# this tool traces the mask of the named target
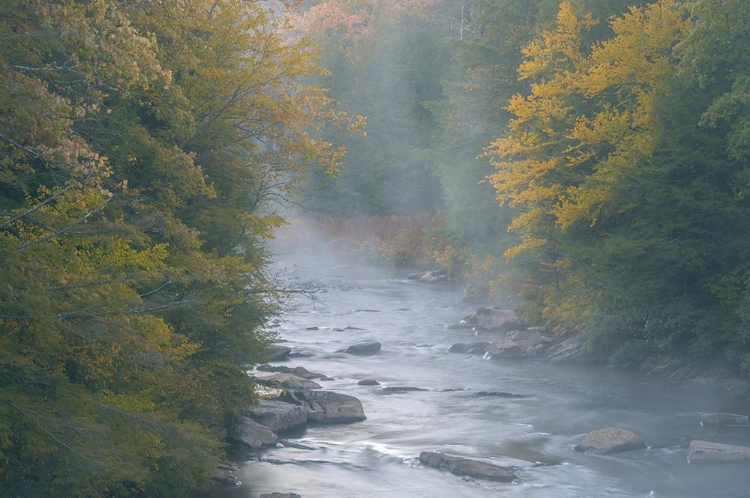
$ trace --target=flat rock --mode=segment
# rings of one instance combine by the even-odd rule
[[[298,390],[315,389],[320,389],[321,387],[318,383],[295,375],[290,373],[276,373],[267,377],[255,377],[256,381],[271,386],[279,386],[286,389]]]
[[[248,417],[238,417],[235,422],[234,426],[228,437],[232,441],[244,444],[247,447],[255,449],[276,444],[278,437],[269,429],[265,426]]]
[[[423,451],[419,455],[420,462],[424,465],[442,470],[446,470],[457,476],[466,476],[479,479],[504,482],[511,482],[517,477],[513,472],[511,468],[504,467],[480,461],[446,454],[441,452]]]
[[[307,411],[303,406],[279,401],[267,400],[260,400],[257,404],[252,407],[249,412],[249,417],[267,428],[273,432],[279,432],[304,425],[307,421]]]
[[[380,351],[382,346],[380,342],[372,341],[365,341],[348,347],[342,352],[349,354],[360,356],[367,356],[376,354]]]
[[[582,442],[575,446],[575,451],[605,454],[609,454],[635,450],[645,449],[646,445],[640,437],[633,432],[623,429],[610,427],[594,430],[587,435]]]
[[[307,408],[307,421],[322,424],[350,423],[367,420],[360,400],[352,396],[342,394],[329,391],[306,391],[291,391],[284,394],[280,400],[298,404]]]
[[[704,427],[720,427],[736,425],[750,425],[750,417],[746,415],[733,414],[727,413],[705,413],[701,415],[700,424]]]
[[[689,451],[687,459],[689,463],[721,463],[746,461],[750,460],[750,447],[712,442],[699,440],[693,440],[689,446]]]

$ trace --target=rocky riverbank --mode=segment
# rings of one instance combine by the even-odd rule
[[[280,344],[273,347],[274,362],[260,366],[250,373],[264,390],[263,399],[233,424],[227,438],[236,459],[272,462],[263,455],[267,448],[293,447],[301,450],[314,450],[284,437],[292,431],[299,431],[311,425],[353,424],[367,419],[362,403],[355,397],[322,388],[333,372],[319,373],[291,364],[296,353],[290,348]],[[582,343],[571,340],[560,341],[544,327],[523,325],[512,312],[487,308],[479,308],[447,328],[473,331],[477,341],[455,343],[447,349],[452,354],[473,355],[497,361],[565,362],[580,361],[586,356]],[[695,432],[684,436],[682,447],[685,460],[693,465],[750,460],[750,441],[744,427],[750,425],[749,416],[723,413],[695,413],[681,416],[695,418]],[[484,458],[470,457],[425,448],[419,455],[418,461],[420,465],[467,478],[497,482],[511,482],[517,479],[517,468],[499,464],[492,461],[504,455],[488,455]],[[575,450],[591,456],[653,451],[654,444],[624,427],[592,427],[591,431],[575,444]],[[336,354],[351,356],[352,360],[382,354],[382,343],[372,340],[358,342],[336,350]],[[407,393],[426,390],[416,385],[382,386],[377,377],[357,381],[359,386],[369,386],[384,393]],[[229,486],[237,483],[232,466],[225,466],[218,471],[214,482]],[[474,395],[524,399],[526,394],[500,391],[476,391]],[[305,496],[292,493],[277,492],[266,496],[279,498]]]

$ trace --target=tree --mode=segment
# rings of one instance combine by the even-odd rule
[[[0,6],[0,210],[0,329],[0,493],[9,496],[182,496],[204,485],[222,455],[221,433],[228,421],[254,401],[254,390],[244,368],[262,359],[267,336],[262,325],[276,309],[273,285],[262,275],[266,257],[261,242],[281,219],[264,208],[264,200],[287,191],[287,178],[316,162],[333,171],[344,151],[313,136],[327,123],[357,128],[357,119],[349,119],[321,90],[298,83],[300,77],[318,72],[310,44],[284,40],[285,18],[273,18],[259,3],[236,0],[155,2],[11,0]]]

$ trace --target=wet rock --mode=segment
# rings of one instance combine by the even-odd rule
[[[487,352],[491,344],[488,342],[476,342],[469,344],[461,343],[457,343],[451,346],[448,351],[452,353],[483,354]]]
[[[278,437],[271,430],[248,417],[238,417],[228,437],[233,442],[240,443],[250,448],[255,449],[276,444]]]
[[[263,494],[259,497],[262,498],[301,498],[301,495],[300,495],[293,493],[284,493],[275,492],[268,494],[270,493]]]
[[[314,389],[320,389],[321,387],[318,383],[295,375],[290,373],[276,373],[267,377],[255,377],[256,382],[270,386],[278,386],[287,389],[297,390]]]
[[[439,452],[427,451],[422,451],[419,456],[420,462],[424,465],[442,470],[446,470],[457,476],[466,476],[474,478],[494,481],[507,482],[513,481],[516,477],[511,468],[496,465],[484,462],[451,455]]]
[[[380,342],[372,341],[365,341],[348,347],[342,352],[349,354],[360,356],[367,356],[376,354],[380,351],[382,346]]]
[[[640,437],[633,432],[623,429],[610,427],[594,430],[587,435],[582,442],[575,446],[575,451],[608,454],[644,449],[646,445]]]
[[[307,410],[303,407],[299,405],[279,401],[267,400],[261,400],[249,410],[249,417],[267,428],[273,432],[279,432],[304,425],[307,421]]]
[[[519,327],[520,322],[515,312],[508,310],[497,310],[492,308],[480,307],[472,314],[464,318],[465,322],[479,329],[488,330],[512,330]]]
[[[374,379],[364,379],[360,381],[359,380],[358,385],[367,386],[377,386],[381,384],[376,380]]]
[[[291,352],[291,348],[284,346],[276,344],[272,344],[266,348],[267,356],[268,361],[281,361],[286,360]]]
[[[750,417],[746,415],[723,413],[702,413],[700,424],[704,427],[720,427],[736,425],[750,425]]]
[[[298,404],[305,407],[307,411],[307,421],[322,424],[348,423],[366,420],[361,401],[355,397],[328,391],[291,391],[284,394],[279,400]]]
[[[712,442],[699,440],[695,440],[690,443],[688,456],[687,458],[689,463],[720,463],[745,461],[750,460],[750,447]]]

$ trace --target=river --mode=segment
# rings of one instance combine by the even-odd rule
[[[686,461],[686,439],[700,431],[698,412],[750,413],[747,401],[726,396],[722,392],[681,387],[667,380],[603,369],[545,364],[541,361],[498,361],[467,354],[448,353],[452,343],[497,340],[496,334],[446,328],[470,312],[459,287],[428,285],[408,280],[405,272],[368,267],[339,265],[334,259],[296,261],[289,255],[282,255],[288,284],[297,285],[312,279],[322,287],[314,300],[300,295],[276,328],[282,341],[296,356],[283,364],[325,374],[334,379],[321,382],[324,388],[360,398],[368,420],[348,425],[311,427],[286,437],[311,449],[285,447],[268,450],[261,461],[242,462],[236,476],[244,483],[239,487],[213,494],[225,498],[256,498],[270,492],[297,493],[304,498],[361,497],[504,497],[545,498],[590,497],[730,498],[750,496],[750,464],[692,465]],[[418,454],[425,450],[434,450],[515,467],[518,480],[509,484],[463,478],[419,464]],[[590,430],[613,425],[638,433],[648,443],[649,449],[610,456],[583,454],[572,449]],[[382,342],[382,350],[374,356],[360,357],[335,352],[365,339]],[[481,391],[513,393],[520,397],[480,396]],[[420,391],[388,392],[383,387],[416,387]],[[361,379],[376,379],[381,386],[358,385]]]

